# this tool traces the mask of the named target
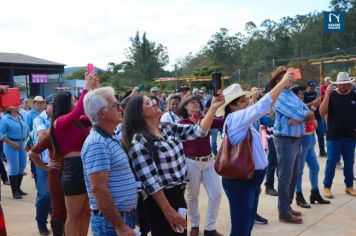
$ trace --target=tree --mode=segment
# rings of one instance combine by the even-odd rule
[[[130,38],[131,45],[126,51],[126,56],[132,65],[132,69],[136,70],[144,75],[144,80],[150,80],[155,77],[159,76],[162,71],[163,71],[163,67],[169,63],[169,59],[168,55],[167,48],[162,45],[162,44],[149,41],[146,37],[146,33],[143,34],[141,39],[138,31],[135,36],[136,37]]]

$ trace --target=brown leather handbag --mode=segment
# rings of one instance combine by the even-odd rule
[[[226,128],[224,137],[217,156],[214,167],[216,172],[223,177],[233,179],[247,180],[252,178],[254,173],[255,168],[252,153],[252,133],[249,127],[246,136],[238,145],[232,146],[228,137]]]

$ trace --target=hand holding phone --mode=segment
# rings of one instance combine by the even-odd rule
[[[93,64],[89,63],[87,65],[87,72],[90,73],[94,72],[94,68]]]
[[[297,81],[298,80],[302,78],[301,75],[300,69],[293,68],[292,71],[294,75],[294,77]]]
[[[222,83],[221,81],[222,73],[218,72],[213,72],[211,76],[212,76],[212,84],[213,96],[218,96],[218,90],[222,89],[221,88],[221,83]]]

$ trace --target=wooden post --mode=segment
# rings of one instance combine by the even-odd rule
[[[319,85],[323,84],[324,80],[324,76],[325,78],[324,73],[324,67],[323,62],[320,62],[320,78]]]

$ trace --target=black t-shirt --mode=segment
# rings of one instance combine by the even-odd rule
[[[343,138],[352,138],[353,136],[354,129],[356,129],[356,95],[355,91],[351,91],[348,95],[341,95],[334,91],[330,96],[328,107],[327,123],[328,127],[327,134],[327,140],[335,140]]]
[[[306,104],[311,102],[315,100],[316,99],[318,95],[317,96],[317,92],[315,92],[309,93],[305,91],[304,94],[304,103],[306,103]],[[319,119],[320,117],[319,108],[317,108],[317,109],[314,113],[316,119]]]

